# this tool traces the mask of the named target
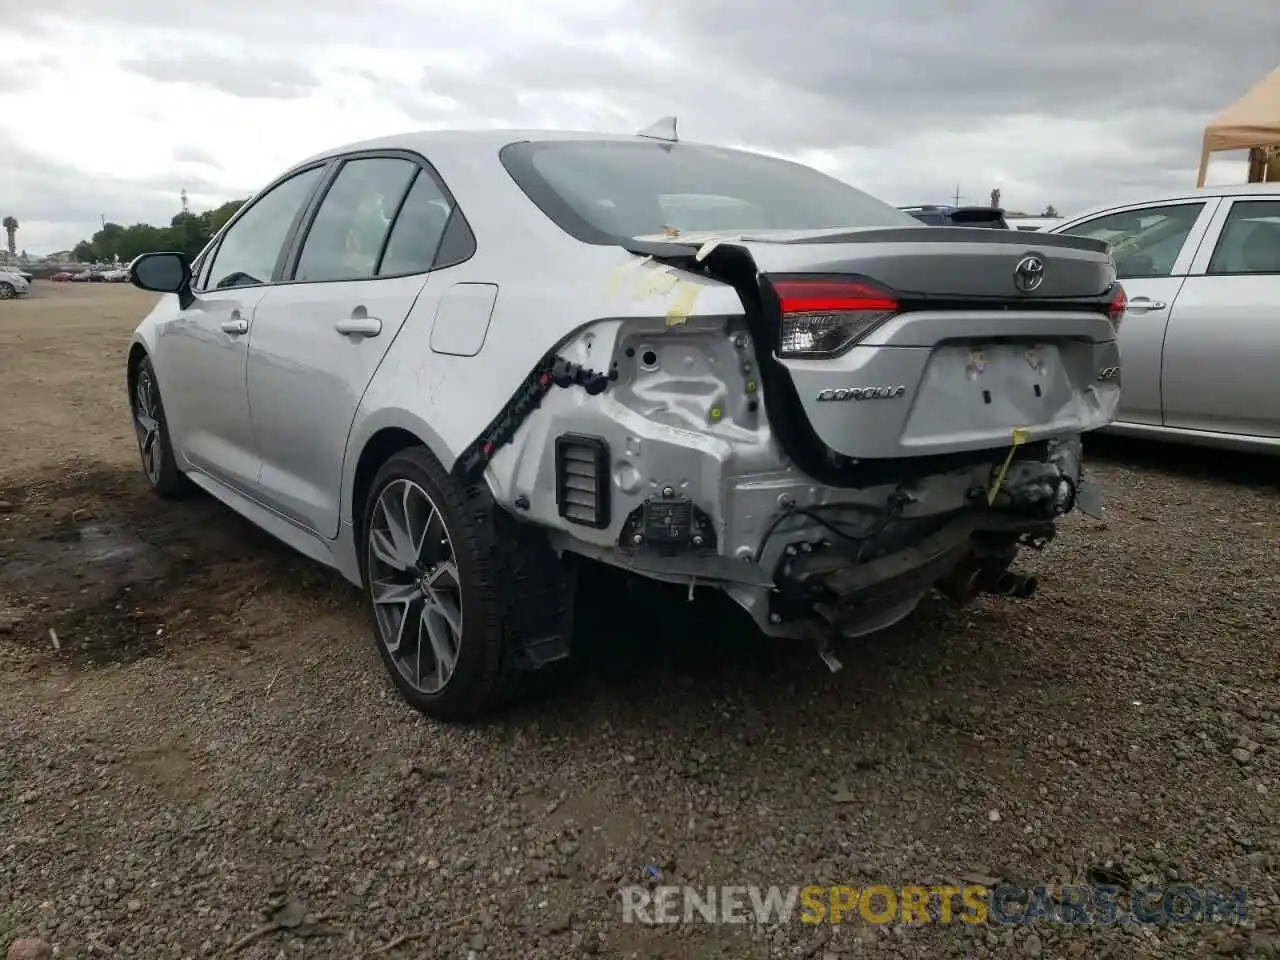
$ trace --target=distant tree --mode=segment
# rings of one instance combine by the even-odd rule
[[[90,238],[82,241],[73,248],[72,254],[79,262],[94,262],[109,261],[129,262],[142,253],[160,251],[181,251],[192,257],[197,255],[246,201],[235,200],[199,214],[181,211],[173,216],[167,226],[162,227],[141,223],[126,227],[116,223],[108,222]]]
[[[7,250],[10,256],[16,255],[16,233],[19,227],[19,223],[17,219],[12,216],[7,216],[3,218],[2,224],[7,236]]]
[[[1050,204],[1043,211],[1040,216],[1044,218],[1059,218],[1060,215],[1052,204]]]
[[[207,212],[209,226],[212,234],[216,234],[243,205],[247,200],[233,200]]]

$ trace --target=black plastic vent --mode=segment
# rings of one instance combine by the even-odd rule
[[[598,528],[606,528],[610,520],[609,448],[606,442],[598,437],[565,433],[556,439],[556,468],[557,502],[560,516],[572,523]]]

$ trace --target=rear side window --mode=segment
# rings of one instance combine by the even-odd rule
[[[1265,201],[1237,201],[1232,205],[1222,235],[1208,268],[1208,274],[1280,274],[1280,201],[1269,200]]]
[[[432,178],[425,172],[419,172],[402,206],[391,231],[378,272],[378,276],[392,276],[428,272],[434,263],[452,213],[452,205]]]
[[[659,234],[672,229],[687,232],[762,229],[802,230],[918,225],[911,216],[843,182],[800,164],[742,151],[699,145],[642,141],[569,141],[511,143],[502,150],[501,160],[512,177],[541,210],[567,232],[584,242],[610,244],[634,236]]]
[[[347,161],[325,195],[305,240],[295,273],[295,280],[311,282],[368,279],[374,276],[377,263],[396,211],[418,169],[412,161],[397,158],[374,157]]]

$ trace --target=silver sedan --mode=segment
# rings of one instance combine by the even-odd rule
[[[1046,230],[1109,241],[1129,301],[1119,334],[1123,363],[1123,384],[1119,418],[1107,429],[1114,433],[1157,436],[1181,442],[1280,454],[1280,182],[1194,190],[1143,202],[1096,208]]]

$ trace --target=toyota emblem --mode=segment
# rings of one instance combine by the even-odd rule
[[[1021,259],[1015,268],[1014,275],[1014,285],[1021,293],[1030,293],[1039,288],[1044,281],[1046,266],[1042,258],[1035,255],[1028,255]]]

